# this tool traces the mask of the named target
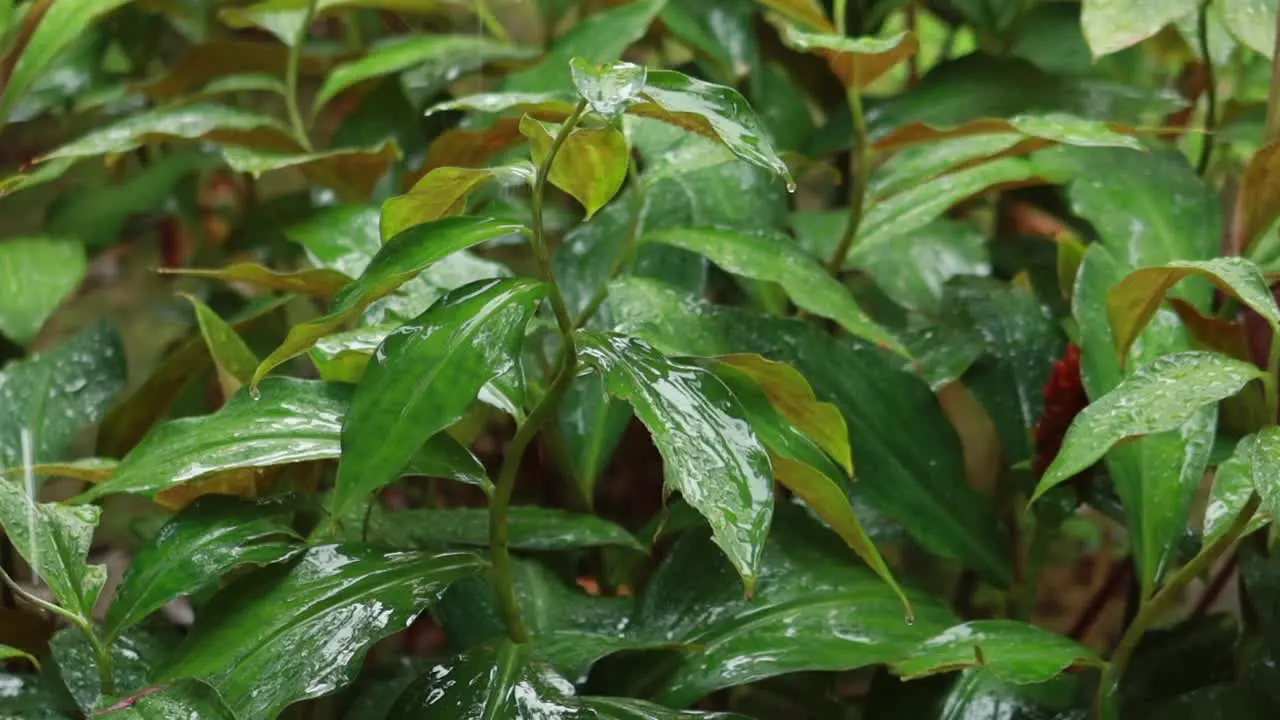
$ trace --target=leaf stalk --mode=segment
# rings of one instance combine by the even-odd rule
[[[317,0],[309,0],[297,38],[289,47],[286,70],[286,85],[285,102],[290,125],[297,142],[309,153],[313,149],[307,129],[300,110],[298,92],[301,49],[316,11]]]

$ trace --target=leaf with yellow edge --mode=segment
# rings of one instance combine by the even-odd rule
[[[235,330],[203,302],[193,296],[185,294],[182,296],[189,301],[194,309],[199,329],[215,365],[219,382],[224,398],[230,398],[251,378],[258,363],[258,359]]]
[[[273,289],[330,300],[352,280],[342,273],[331,269],[311,269],[289,272],[277,272],[256,263],[243,262],[233,264],[223,268],[165,268],[158,271],[164,274],[206,278],[232,283],[240,283],[256,287]]]
[[[833,71],[846,87],[852,89],[862,89],[874,82],[895,66],[915,54],[919,48],[919,43],[913,33],[901,32],[891,37],[865,37],[851,38],[833,34],[822,34],[806,32],[786,23],[780,23],[784,43],[796,50],[818,54],[827,60]]]
[[[618,128],[611,126],[598,128],[575,127],[564,140],[554,158],[549,175],[551,183],[571,195],[583,205],[588,219],[617,194],[626,178],[630,160],[626,138]],[[560,126],[543,122],[527,115],[520,120],[520,132],[530,140],[534,163],[540,166],[551,151],[556,136],[561,130]]]
[[[407,193],[389,199],[383,203],[381,210],[381,233],[384,241],[413,226],[462,213],[465,209],[465,200],[469,194],[490,181],[502,183],[530,183],[535,169],[528,163],[519,163],[511,166],[485,168],[441,167],[433,169],[415,183]]]

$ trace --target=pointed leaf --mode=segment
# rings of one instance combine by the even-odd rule
[[[1215,472],[1209,498],[1205,506],[1202,537],[1202,546],[1207,547],[1222,537],[1244,507],[1255,490],[1254,449],[1257,435],[1249,435],[1239,440],[1230,458],[1218,466]],[[1275,493],[1270,490],[1275,478],[1263,478],[1263,483],[1257,486],[1260,490],[1264,483],[1269,490],[1263,497],[1271,496],[1271,502],[1254,514],[1242,534],[1246,535],[1268,524],[1274,516]]]
[[[411,720],[424,717],[446,720],[476,718],[508,718],[512,720],[536,720],[540,718],[571,720],[587,720],[591,715],[577,707],[573,696],[573,685],[545,664],[535,659],[533,646],[502,640],[491,645],[441,661],[407,688],[388,715],[388,720]]]
[[[769,526],[773,503],[770,466],[766,451],[743,418],[740,406],[723,383],[706,370],[668,359],[647,344],[631,338],[582,334],[580,351],[584,361],[602,375],[609,393],[631,403],[638,418],[647,426],[663,458],[667,492],[676,491],[710,521],[717,541],[742,577],[749,593],[755,582],[761,549]]]
[[[453,581],[481,571],[484,563],[476,556],[463,553],[429,554],[414,552],[383,553],[365,546],[314,546],[294,565],[263,569],[230,587],[197,622],[183,647],[158,675],[160,682],[196,677],[208,680],[238,717],[273,717],[293,702],[328,694],[350,683],[368,649],[375,641],[403,629]]]
[[[810,33],[786,23],[781,23],[783,42],[793,49],[817,54],[826,58],[837,76],[847,88],[860,90],[873,83],[899,63],[914,55],[920,47],[913,33],[901,32],[891,37],[865,37],[851,38],[835,34]]]
[[[1061,451],[1041,480],[1035,492],[1036,497],[1088,467],[1101,458],[1113,445],[1127,438],[1173,430],[1189,420],[1202,408],[1238,393],[1249,381],[1262,378],[1262,373],[1255,365],[1215,353],[1191,351],[1162,357],[1124,380],[1114,390],[1093,402],[1079,414],[1066,435]]]
[[[135,115],[104,128],[93,131],[77,140],[56,149],[41,158],[41,162],[63,158],[82,158],[129,151],[149,142],[172,140],[206,140],[237,146],[260,147],[278,150],[291,150],[296,147],[287,128],[272,117],[233,108],[202,104],[193,104],[152,111]]]
[[[547,288],[530,278],[474,282],[448,294],[416,319],[395,331],[380,345],[357,388],[343,428],[342,441],[343,451],[333,498],[333,511],[337,516],[375,490],[394,480],[421,446],[434,435],[461,419],[474,403],[482,387],[501,375],[518,371],[518,356],[528,321]]]
[[[1084,34],[1095,58],[1113,53],[1138,43],[1154,35],[1167,25],[1195,13],[1198,7],[1196,0],[1085,0],[1082,7],[1081,22]]]
[[[553,161],[549,175],[552,184],[570,194],[582,204],[588,219],[615,196],[626,179],[631,157],[626,139],[621,130],[610,125],[600,128],[574,128],[560,147]],[[551,150],[555,137],[561,130],[561,126],[542,122],[527,115],[520,120],[520,132],[530,139],[532,159],[540,167]]]
[[[568,550],[585,547],[616,546],[644,550],[637,539],[618,525],[593,515],[570,513],[562,510],[532,506],[513,506],[508,509],[509,546],[514,549],[540,551]],[[481,508],[451,508],[447,509],[421,509],[386,512],[377,519],[372,537],[396,547],[440,548],[452,545],[489,546],[489,510]]]
[[[0,645],[0,660],[7,661],[13,659],[22,659],[34,664],[38,670],[40,667],[40,663],[35,657],[19,649],[6,645]]]
[[[643,240],[680,247],[704,255],[726,271],[753,279],[779,283],[798,307],[821,316],[833,319],[852,334],[906,355],[906,350],[894,336],[873,322],[856,302],[851,294],[841,283],[830,276],[817,261],[797,247],[791,239],[776,233],[750,233],[711,229],[674,229],[647,234]]]
[[[55,503],[37,503],[16,481],[0,480],[0,523],[9,541],[42,581],[47,584],[61,606],[82,618],[90,618],[95,604],[106,580],[106,568],[102,565],[88,566],[87,557],[101,510],[96,507],[71,507]]]
[[[394,237],[381,247],[362,273],[336,297],[328,315],[293,327],[283,343],[259,365],[251,384],[256,385],[271,369],[305,351],[318,339],[336,330],[375,301],[390,294],[431,265],[456,252],[493,238],[524,231],[522,227],[490,219],[459,217],[444,219],[415,227]]]
[[[1223,0],[1220,6],[1225,24],[1235,37],[1248,47],[1270,59],[1273,55],[1275,44],[1274,30],[1276,22],[1277,3],[1273,0]]]
[[[379,181],[402,156],[401,150],[394,141],[387,140],[375,146],[358,148],[341,148],[315,152],[297,152],[255,149],[233,146],[223,147],[223,156],[233,170],[259,177],[266,173],[292,168],[297,170],[310,180],[335,190],[339,196],[352,201],[368,199],[373,193]]]
[[[179,268],[164,268],[159,271],[166,274],[206,278],[232,283],[243,283],[251,286],[278,290],[330,300],[349,283],[351,278],[340,272],[326,268],[302,270],[290,272],[278,272],[256,263],[242,262],[215,269]]]
[[[193,306],[201,334],[217,369],[219,380],[224,396],[228,398],[234,395],[244,383],[250,379],[259,362],[257,358],[234,329],[206,305],[194,296],[183,295]]]
[[[46,321],[63,301],[76,289],[84,275],[87,263],[84,248],[78,243],[42,237],[8,239],[0,243],[0,333],[20,344],[27,344],[35,338]]]
[[[1131,273],[1109,293],[1108,308],[1118,354],[1122,359],[1127,356],[1129,348],[1163,302],[1168,291],[1185,278],[1193,276],[1204,278],[1257,312],[1274,329],[1280,329],[1280,311],[1262,274],[1252,262],[1243,258],[1232,257],[1198,261],[1172,262],[1162,266],[1141,268]]]
[[[221,496],[205,496],[171,519],[135,556],[116,591],[102,630],[108,639],[136,624],[174,598],[199,593],[217,585],[221,577],[236,568],[246,565],[267,565],[289,559],[302,550],[300,539],[283,520],[289,515],[286,509],[266,503],[253,503]]]
[[[982,667],[1001,680],[1017,683],[1037,683],[1047,681],[1068,668],[1075,666],[1101,667],[1103,663],[1094,653],[1065,637],[1023,622],[1008,620],[980,620],[954,626],[920,644],[892,665],[906,680],[938,672],[948,672],[965,667]]]
[[[625,50],[644,35],[651,23],[666,4],[666,0],[633,0],[582,20],[555,42],[551,49],[537,65],[508,76],[502,87],[505,91],[538,92],[566,90],[572,87],[570,63],[577,56],[595,64],[611,63],[619,59]]]
[[[408,193],[388,199],[381,207],[381,231],[383,238],[389,239],[414,226],[461,213],[465,210],[466,196],[488,182],[495,181],[503,185],[530,184],[535,171],[527,163],[503,167],[481,168],[467,168],[445,167],[433,169],[416,182]]]
[[[612,122],[620,118],[626,108],[634,102],[645,85],[648,70],[643,66],[625,62],[601,65],[596,65],[576,56],[571,62],[571,72],[574,85],[580,95],[595,112]]]
[[[224,703],[216,690],[201,680],[183,680],[168,686],[149,688],[104,709],[94,716],[114,720],[171,720],[178,718],[205,720],[236,720],[236,716]]]

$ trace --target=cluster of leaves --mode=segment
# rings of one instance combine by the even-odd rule
[[[1280,707],[1280,568],[1269,556],[1270,520],[1280,513],[1280,311],[1270,286],[1280,265],[1280,84],[1271,80],[1275,0],[953,0],[611,0],[604,2],[469,0],[0,0],[0,335],[0,525],[4,529],[1,717],[267,719],[839,717],[1272,717]],[[1064,625],[1055,569],[1103,567]],[[158,264],[164,277],[126,276],[132,266]],[[1192,608],[1179,603],[1198,579],[1208,580]],[[1212,613],[1216,598],[1240,596],[1235,611]]]

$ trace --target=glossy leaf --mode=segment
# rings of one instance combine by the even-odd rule
[[[354,201],[369,199],[381,179],[403,154],[394,141],[385,141],[375,146],[359,148],[341,148],[315,152],[301,152],[254,149],[232,145],[224,148],[223,155],[228,165],[235,171],[259,177],[267,173],[287,169],[295,169],[314,182],[336,191],[340,197]]]
[[[194,296],[184,295],[193,307],[201,334],[217,369],[218,378],[225,397],[232,397],[245,382],[249,381],[259,361],[236,331],[206,305]]]
[[[357,278],[339,293],[326,316],[293,326],[283,343],[259,365],[252,382],[255,386],[273,368],[308,349],[316,340],[336,330],[344,323],[353,318],[375,301],[391,293],[430,266],[453,253],[493,238],[522,231],[523,227],[489,219],[459,217],[444,219],[415,227],[392,238],[383,245]]]
[[[1102,666],[1102,661],[1090,651],[1069,639],[1027,623],[1009,620],[980,620],[954,626],[923,642],[894,664],[895,669],[908,679],[938,672],[948,672],[960,667],[981,667],[1003,680],[1016,683],[1035,683],[1047,681],[1071,666]]]
[[[600,373],[610,394],[630,402],[638,418],[647,426],[664,460],[664,475],[668,492],[675,491],[710,521],[717,541],[744,580],[749,594],[754,585],[761,549],[769,526],[773,503],[770,466],[767,453],[745,420],[736,400],[722,382],[703,369],[668,359],[645,343],[626,337],[582,334],[580,351],[583,361]]]
[[[61,606],[82,618],[89,618],[106,580],[106,567],[102,565],[87,565],[87,556],[101,510],[96,507],[71,507],[55,503],[37,503],[19,483],[0,479],[0,523],[8,540],[44,583],[48,585]]]
[[[1039,483],[1035,493],[1036,497],[1096,462],[1112,446],[1126,438],[1173,430],[1189,420],[1202,408],[1237,393],[1250,381],[1261,378],[1261,371],[1254,365],[1221,354],[1191,351],[1162,357],[1124,380],[1111,392],[1097,399],[1079,414],[1066,435],[1062,449]]]
[[[0,333],[21,344],[26,344],[35,339],[44,323],[57,308],[78,286],[85,273],[87,263],[84,248],[78,243],[43,237],[7,239],[0,244]]]
[[[629,106],[635,102],[647,79],[647,69],[643,66],[625,62],[602,65],[595,65],[581,58],[572,58],[571,69],[573,83],[579,94],[598,115],[615,122]]]
[[[905,350],[894,336],[874,323],[858,305],[846,288],[830,276],[819,263],[795,246],[791,240],[779,234],[749,233],[710,229],[682,229],[646,234],[643,240],[680,247],[706,256],[726,271],[753,279],[779,283],[798,307],[818,315],[836,320],[841,326],[854,335],[904,354]]]
[[[535,57],[535,52],[530,49],[510,45],[479,35],[427,35],[390,38],[369,47],[361,57],[336,67],[326,75],[324,82],[316,96],[314,107],[318,110],[343,91],[364,81],[382,76],[412,70],[422,74],[428,67],[432,74],[456,77],[498,60],[520,60]]]
[[[39,661],[28,653],[13,647],[6,645],[0,645],[0,660],[22,659],[30,662],[38,668],[40,667]]]
[[[110,655],[113,680],[119,691],[126,692],[144,687],[155,671],[179,642],[181,636],[175,629],[158,625],[145,628],[139,628],[115,639],[107,648]],[[102,691],[96,653],[82,630],[73,627],[64,629],[55,634],[50,643],[52,659],[56,665],[59,678],[84,715],[91,716],[106,703],[107,697]]]
[[[115,720],[172,720],[176,718],[187,718],[203,720],[236,720],[235,714],[227,707],[218,694],[211,686],[201,680],[184,680],[164,687],[149,688],[107,707],[95,716]]]
[[[1239,440],[1230,458],[1217,467],[1204,512],[1202,543],[1207,547],[1223,536],[1255,491],[1254,448],[1258,436],[1250,435]],[[1243,534],[1248,534],[1266,525],[1274,516],[1273,502],[1253,515]],[[1270,478],[1262,477],[1262,481],[1269,487],[1274,483]]]
[[[546,290],[544,284],[528,279],[481,281],[449,293],[412,322],[393,332],[379,347],[360,382],[343,425],[342,456],[332,502],[336,515],[397,477],[422,444],[462,418],[486,384],[507,373],[519,373],[518,358],[527,323]]]
[[[826,58],[837,76],[848,89],[862,89],[873,83],[899,63],[914,55],[920,47],[913,33],[901,32],[891,37],[865,37],[851,38],[836,34],[822,34],[803,31],[789,24],[783,24],[781,28],[783,42],[793,49],[817,54]]]
[[[583,706],[593,712],[595,717],[605,720],[746,720],[745,716],[734,713],[683,711],[675,710],[642,700],[627,698],[597,697],[584,697],[581,701]]]
[[[301,551],[300,538],[282,521],[288,514],[284,508],[264,503],[252,503],[225,497],[207,496],[198,500],[168,522],[151,541],[136,554],[117,589],[104,624],[104,633],[108,639],[136,624],[174,598],[196,594],[216,586],[223,575],[236,568],[247,565],[266,565],[287,560]]]
[[[1272,518],[1280,516],[1280,485],[1277,481],[1280,476],[1276,474],[1280,466],[1280,427],[1272,425],[1262,429],[1256,435],[1250,454],[1251,475],[1256,492],[1261,496],[1264,508]]]
[[[309,356],[323,380],[356,384],[363,375],[370,358],[377,348],[394,329],[394,326],[373,326],[358,328],[351,331],[332,334],[320,339],[308,352]]]
[[[262,570],[227,589],[195,625],[185,644],[156,677],[162,682],[194,677],[208,680],[238,717],[273,717],[291,703],[330,693],[350,683],[370,645],[383,637],[403,629],[453,581],[481,571],[483,564],[477,557],[463,553],[432,555],[414,552],[383,553],[364,546],[325,545],[311,548],[296,564]]]
[[[60,460],[65,457],[74,439],[85,427],[101,420],[109,404],[124,386],[126,373],[124,352],[120,338],[110,326],[101,324],[80,332],[48,350],[8,365],[0,373],[0,467],[8,468]],[[24,436],[30,444],[30,452],[24,452]]]
[[[1167,25],[1195,13],[1198,6],[1195,0],[1147,0],[1129,1],[1107,0],[1086,0],[1083,4],[1081,21],[1085,37],[1095,57],[1099,57],[1121,50],[1153,36]]]
[[[564,437],[567,454],[565,462],[584,499],[590,504],[594,501],[596,482],[607,466],[633,415],[627,404],[609,396],[599,375],[587,375],[576,379],[560,402],[558,410],[559,433]]]
[[[1203,278],[1237,299],[1256,312],[1274,328],[1280,328],[1280,311],[1262,274],[1252,262],[1242,258],[1226,257],[1202,261],[1173,262],[1162,266],[1141,268],[1130,274],[1109,293],[1108,309],[1118,355],[1125,358],[1131,345],[1165,299],[1167,293],[1184,278],[1195,277]]]
[[[295,145],[287,128],[274,118],[247,111],[209,104],[192,104],[136,114],[107,127],[94,131],[43,156],[41,161],[82,158],[129,151],[149,142],[171,140],[209,140],[235,146],[257,147],[285,151],[294,149]]]
[[[615,196],[625,182],[630,161],[630,153],[624,134],[613,125],[600,128],[575,128],[562,143],[552,163],[548,178],[552,184],[573,196],[585,208],[588,219]],[[561,131],[561,126],[542,122],[527,115],[520,120],[520,132],[530,140],[532,159],[540,168],[551,150],[555,138]]]
[[[470,193],[489,182],[497,182],[503,185],[528,184],[532,182],[534,170],[527,163],[503,167],[481,168],[466,168],[444,167],[431,170],[413,185],[409,192],[389,199],[383,203],[381,211],[381,230],[383,238],[390,239],[413,226],[462,213],[465,209],[465,200]]]
[[[186,268],[160,269],[161,273],[212,279],[230,283],[242,283],[251,286],[278,290],[330,300],[350,282],[350,277],[329,268],[310,269],[288,272],[275,271],[256,263],[242,262],[215,269]]]
[[[593,515],[576,514],[557,509],[532,506],[512,506],[508,512],[509,545],[514,549],[540,551],[566,550],[584,547],[617,546],[643,550],[642,546],[630,533],[613,523]],[[418,509],[384,513],[378,522],[383,529],[376,535],[380,540],[396,547],[445,547],[450,545],[489,546],[489,511],[481,508],[451,508],[447,509]]]
[[[388,720],[410,720],[423,717],[456,718],[509,718],[519,720],[587,718],[587,713],[577,708],[573,697],[573,685],[534,657],[534,650],[530,644],[516,644],[503,640],[483,648],[438,662],[405,690],[388,715]]]
[[[109,480],[89,489],[81,498],[83,502],[114,493],[153,494],[212,473],[234,469],[253,468],[337,457],[339,453],[339,430],[352,391],[347,385],[275,377],[259,386],[260,396],[255,399],[246,387],[213,414],[169,421],[153,430],[122,462]]]
[[[629,46],[640,39],[668,0],[633,0],[586,18],[557,40],[551,49],[536,66],[508,75],[502,90],[520,92],[541,92],[567,90],[572,87],[570,62],[579,56],[589,63],[602,64],[615,62]]]

